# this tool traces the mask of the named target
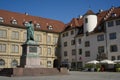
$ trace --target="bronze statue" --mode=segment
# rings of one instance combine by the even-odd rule
[[[27,41],[31,40],[34,41],[34,27],[31,20],[30,22],[29,20],[29,22],[26,27],[27,27]]]

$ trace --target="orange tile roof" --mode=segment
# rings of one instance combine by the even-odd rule
[[[8,11],[4,10],[0,10],[0,18],[1,16],[4,20],[5,21],[1,24],[5,24],[12,25],[14,24],[11,24],[11,20],[15,19],[16,20],[18,24],[15,26],[19,26],[21,28],[25,28],[24,24],[22,24],[26,21],[28,21],[32,20],[34,24],[39,23],[40,24],[40,28],[35,28],[36,30],[40,30],[52,32],[57,32],[58,33],[63,31],[65,27],[65,24],[63,22],[59,21],[46,18],[45,18],[34,16],[24,14],[13,12]],[[51,30],[49,30],[48,27],[50,25],[54,28]]]

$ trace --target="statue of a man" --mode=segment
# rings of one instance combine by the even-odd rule
[[[27,41],[32,40],[34,41],[34,27],[31,20],[30,22],[29,20],[29,22],[26,27],[27,27]]]

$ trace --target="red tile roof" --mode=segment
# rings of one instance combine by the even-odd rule
[[[8,11],[4,10],[0,10],[0,18],[1,16],[4,20],[5,21],[1,24],[5,24],[12,25],[14,24],[11,24],[11,20],[15,19],[16,20],[18,24],[15,26],[19,27],[18,26],[21,28],[25,28],[24,24],[22,24],[26,21],[28,21],[32,20],[34,24],[39,23],[40,24],[40,28],[36,28],[36,30],[40,30],[52,32],[57,32],[58,33],[63,31],[65,27],[65,24],[63,22],[55,20],[45,18],[34,16],[24,14],[13,12]],[[48,25],[49,27],[50,25],[54,28],[51,30],[48,29]]]
[[[98,26],[102,24],[104,23],[102,22],[106,22],[104,21],[116,18],[120,18],[120,7],[114,8],[113,6],[111,9],[94,14],[96,13],[92,13],[94,12],[90,10],[89,9],[85,15],[89,15],[92,14],[97,15],[98,19],[98,23],[95,29],[97,29]],[[75,27],[73,28],[78,27],[83,27],[83,18],[74,18],[69,22],[71,23],[69,23],[65,26],[69,26],[69,29]],[[114,13],[117,15],[114,17],[112,17],[113,12]],[[111,11],[111,12],[110,13],[110,11]],[[102,29],[103,29],[103,28],[102,27]]]
[[[120,7],[118,8],[111,8],[112,12],[111,11],[111,16],[110,14],[107,20],[116,19],[116,18],[120,18]],[[113,10],[112,11],[112,9],[113,9]]]

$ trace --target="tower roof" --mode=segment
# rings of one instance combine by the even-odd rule
[[[92,10],[88,10],[85,14],[84,16],[87,15],[95,15],[95,14]]]

